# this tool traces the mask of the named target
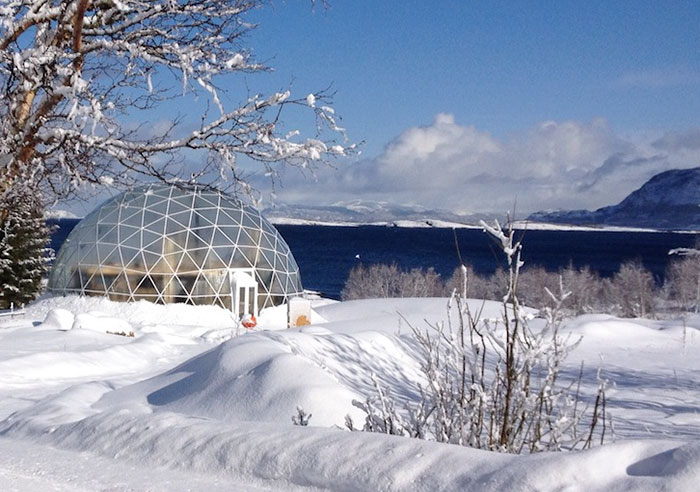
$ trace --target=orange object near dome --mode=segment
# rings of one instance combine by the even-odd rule
[[[246,328],[253,328],[257,325],[257,321],[254,315],[249,315],[251,316],[247,316],[241,321],[242,325]]]

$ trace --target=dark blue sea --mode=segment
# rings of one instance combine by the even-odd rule
[[[472,265],[478,273],[491,273],[504,264],[504,259],[492,240],[482,231],[474,229],[408,228],[376,226],[342,227],[336,226],[279,225],[276,227],[289,245],[300,268],[303,284],[306,289],[316,290],[329,297],[338,298],[351,268],[361,262],[367,265],[377,263],[394,263],[404,268],[433,268],[444,277],[450,277],[460,262],[455,240],[455,231],[462,260]],[[628,260],[640,259],[654,275],[658,283],[662,283],[669,258],[668,251],[673,248],[694,246],[699,235],[659,232],[562,231],[533,231],[522,231],[524,265],[539,265],[554,271],[571,263],[576,267],[588,266],[603,276],[612,276],[619,268],[620,264]],[[52,221],[60,227],[52,236],[52,247],[57,250],[78,221],[74,219],[61,219]]]

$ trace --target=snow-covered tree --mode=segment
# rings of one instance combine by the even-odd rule
[[[33,196],[23,195],[8,199],[10,206],[6,215],[0,221],[0,308],[6,309],[13,305],[20,306],[34,300],[42,289],[42,282],[48,271],[53,252],[48,248],[50,231],[42,215],[43,209]]]
[[[267,2],[257,0],[1,0],[0,9],[0,196],[19,186],[43,189],[47,198],[71,194],[84,183],[128,182],[144,175],[167,180],[207,178],[221,187],[243,185],[236,157],[244,155],[263,164],[267,172],[274,172],[273,163],[282,162],[299,166],[347,153],[342,134],[324,91],[293,97],[288,90],[270,94],[234,94],[235,105],[222,96],[227,75],[266,71],[268,67],[255,61],[244,43],[247,33],[256,27],[247,20],[252,10]],[[318,132],[311,138],[300,138],[297,131],[281,130],[280,119],[283,109],[296,106],[315,115]],[[181,115],[164,127],[153,120],[167,104],[200,119],[196,129],[184,131]],[[207,154],[200,169],[185,169],[182,152],[188,149]]]

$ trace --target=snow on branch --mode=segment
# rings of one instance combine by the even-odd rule
[[[676,248],[671,250],[667,253],[670,255],[689,256],[700,256],[700,250],[691,248]]]
[[[244,44],[246,36],[255,26],[246,21],[246,14],[263,4],[262,0],[71,0],[8,0],[0,5],[0,79],[3,89],[0,107],[0,195],[20,183],[38,186],[56,196],[70,195],[84,183],[123,182],[147,176],[165,180],[183,179],[182,150],[189,149],[205,152],[209,158],[191,177],[207,177],[240,185],[241,177],[236,168],[236,156],[243,155],[263,163],[281,162],[301,166],[353,152],[331,105],[328,90],[293,98],[289,91],[244,97],[244,102],[231,109],[222,94],[223,76],[264,71],[269,68],[255,61]],[[176,119],[167,128],[155,130],[152,117],[180,100],[188,110],[191,104],[200,116],[200,127],[187,132],[182,129],[183,118]],[[318,133],[306,139],[280,126],[282,112],[295,107],[316,117]],[[218,116],[209,115],[209,105],[217,109]]]
[[[518,267],[522,266],[522,262],[520,262],[520,257],[521,243],[514,239],[515,230],[511,227],[509,227],[504,231],[498,220],[494,220],[494,225],[490,225],[482,220],[479,223],[486,233],[488,233],[500,246],[500,247],[508,259],[509,265],[511,265],[514,260],[521,263]]]

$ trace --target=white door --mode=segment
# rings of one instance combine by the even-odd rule
[[[229,269],[229,277],[231,285],[232,305],[233,310],[239,318],[248,315],[258,316],[258,285],[255,279],[253,269],[239,268],[241,269]]]

